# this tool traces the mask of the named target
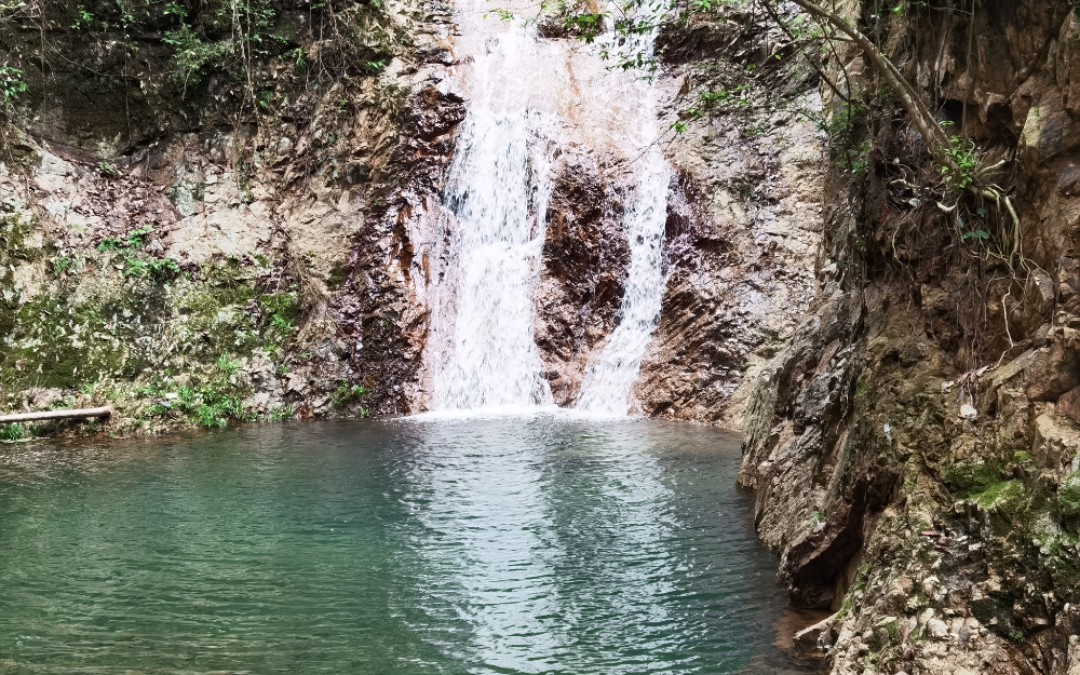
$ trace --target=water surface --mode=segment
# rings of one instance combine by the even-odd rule
[[[771,645],[784,598],[774,579],[776,561],[753,540],[749,499],[733,489],[739,459],[735,438],[712,430],[646,421],[579,421],[540,416],[526,419],[412,421],[278,425],[186,437],[75,447],[17,445],[0,447],[0,673],[350,673],[378,675],[562,673],[580,675],[776,672],[788,666]]]

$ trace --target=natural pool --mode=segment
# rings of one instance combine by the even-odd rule
[[[776,561],[756,543],[751,525],[751,500],[733,488],[739,460],[737,438],[711,429],[642,420],[592,421],[540,415],[526,418],[289,424],[191,436],[74,446],[20,445],[0,447],[0,673],[321,673],[378,675],[564,673],[568,675],[774,673],[791,667],[772,644],[784,597],[775,579]]]

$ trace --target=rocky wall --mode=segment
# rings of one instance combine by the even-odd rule
[[[677,176],[669,212],[666,245],[668,281],[660,324],[645,360],[635,393],[643,414],[744,428],[748,399],[765,363],[789,340],[815,293],[814,271],[822,230],[823,140],[815,119],[820,118],[820,100],[812,76],[798,60],[777,58],[791,49],[782,33],[760,12],[736,5],[724,8],[722,18],[695,15],[688,24],[674,24],[661,35],[662,75],[658,85],[664,93],[663,144]]]
[[[753,395],[740,481],[757,492],[757,525],[764,542],[781,554],[781,573],[798,605],[832,609],[832,617],[800,637],[827,657],[834,673],[1071,673],[1080,671],[1076,602],[1080,597],[1074,490],[1080,453],[1075,325],[1077,223],[1072,181],[1077,155],[1071,92],[1080,22],[1070,2],[974,2],[906,3],[902,12],[878,13],[872,2],[849,3],[850,18],[878,42],[957,136],[954,147],[976,149],[995,170],[992,181],[1014,200],[1020,230],[990,202],[965,211],[952,210],[924,145],[889,102],[871,102],[858,173],[833,141],[826,207],[825,253],[818,277],[823,288],[794,339],[766,368],[768,382]],[[835,74],[843,65],[869,93],[879,84],[851,50],[831,65]],[[851,110],[831,100],[833,115]]]
[[[6,110],[0,159],[0,303],[0,405],[7,410],[106,404],[115,408],[111,431],[155,430],[189,424],[220,427],[233,421],[333,415],[403,413],[413,405],[427,310],[416,297],[412,276],[422,265],[412,241],[417,210],[440,193],[456,125],[464,116],[464,104],[443,82],[452,63],[450,10],[434,2],[390,6],[385,24],[364,25],[393,36],[385,61],[332,61],[336,46],[316,29],[312,13],[278,7],[271,30],[290,36],[288,57],[267,57],[252,66],[261,98],[250,106],[242,100],[245,89],[223,70],[184,96],[168,87],[170,62],[157,46],[141,52],[140,83],[125,85],[123,63],[108,51],[113,34],[79,38],[64,18],[18,17],[41,27],[45,40],[70,48],[71,62],[50,57],[47,69],[24,57],[21,63],[30,92]],[[6,37],[20,42],[4,61],[34,53],[28,30],[13,19],[3,25]],[[94,88],[72,86],[86,65],[113,85]],[[126,96],[131,102],[126,109],[113,104]]]

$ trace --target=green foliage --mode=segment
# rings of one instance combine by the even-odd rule
[[[97,172],[108,178],[118,178],[124,174],[116,164],[103,160],[97,163]]]
[[[690,8],[694,11],[702,13],[711,13],[715,14],[727,10],[734,8],[744,8],[750,6],[754,0],[691,0],[690,4]]]
[[[298,47],[287,53],[287,58],[293,62],[296,74],[301,75],[305,74],[308,70],[308,64],[306,54],[304,48]]]
[[[6,38],[17,38],[0,60],[0,114],[11,114],[12,103],[28,90],[22,71],[37,73],[58,53],[65,68],[89,68],[110,94],[122,94],[125,88],[143,105],[171,107],[167,112],[187,119],[199,113],[208,95],[227,112],[239,106],[242,113],[274,114],[281,107],[298,104],[300,87],[319,87],[327,83],[342,83],[351,89],[354,79],[381,74],[409,41],[407,26],[383,0],[303,0],[4,0],[0,0],[0,14]],[[281,76],[283,70],[271,66],[284,62],[296,79]],[[39,31],[50,38],[40,46],[32,36]],[[102,165],[102,175],[118,175]]]
[[[283,406],[276,408],[269,413],[269,421],[278,422],[288,420],[295,417],[295,408],[291,405],[283,405]]]
[[[706,110],[710,110],[732,106],[740,108],[747,108],[750,104],[748,96],[752,86],[748,83],[742,83],[730,89],[710,90],[703,92],[699,95],[700,106]]]
[[[987,511],[998,509],[1020,498],[1024,493],[1024,485],[1022,481],[1014,479],[990,484],[983,490],[970,496],[969,499]]]
[[[1080,517],[1080,470],[1070,475],[1062,484],[1058,491],[1058,499],[1061,511],[1063,516],[1074,518]]]
[[[870,387],[871,376],[865,372],[858,380],[854,396],[856,398],[860,398],[867,393]]]
[[[1002,465],[995,463],[973,462],[961,462],[948,467],[943,473],[942,477],[946,485],[961,497],[965,498],[978,493],[983,492],[992,486],[1003,481],[1004,474]]]
[[[264,315],[267,319],[265,324],[266,348],[268,352],[275,352],[295,334],[300,313],[299,300],[295,293],[286,292],[263,295],[259,299],[259,304]]]
[[[831,116],[820,122],[821,129],[828,135],[830,153],[835,166],[846,170],[854,177],[860,177],[866,174],[870,167],[870,154],[873,146],[867,136],[867,120],[869,109],[863,103],[854,101],[841,103]]]
[[[152,408],[152,412],[159,415],[164,415],[175,409],[185,414],[199,426],[210,429],[227,427],[231,421],[244,421],[250,419],[244,408],[242,399],[216,383],[197,387],[182,387],[173,392],[172,400],[157,404]]]
[[[601,54],[601,58],[607,61],[614,61],[613,69],[628,71],[633,70],[644,72],[646,79],[651,79],[659,67],[657,59],[643,51],[635,51],[628,54],[623,52],[613,52],[610,50],[604,50]]]
[[[865,105],[859,102],[842,102],[829,118],[823,122],[822,127],[833,143],[844,142],[849,142],[852,138],[861,134],[865,126],[868,109]]]
[[[177,2],[170,0],[165,3],[163,10],[164,16],[181,18],[186,16],[186,9]]]
[[[380,59],[375,60],[365,61],[360,66],[365,73],[372,75],[376,75],[382,72],[389,64],[388,60]]]
[[[186,24],[179,29],[166,33],[162,41],[173,49],[171,79],[180,86],[185,95],[190,87],[201,82],[213,67],[219,67],[225,58],[235,55],[235,43],[230,39],[215,41],[207,41],[190,26]]]
[[[18,423],[10,424],[0,425],[0,440],[9,442],[13,442],[21,440],[30,436],[30,432],[24,424]]]
[[[795,40],[804,41],[819,41],[825,38],[825,34],[819,22],[811,20],[806,14],[799,14],[794,19],[784,22],[784,26]]]
[[[961,215],[956,215],[954,221],[956,228],[960,233],[962,241],[974,244],[988,244],[992,238],[991,233],[984,228],[986,219],[988,214],[985,208],[979,207],[973,214],[965,208],[962,212],[966,214],[974,220],[970,222]]]
[[[86,9],[84,5],[79,5],[76,10],[76,18],[71,28],[76,31],[91,27],[95,22],[95,18],[94,14]]]
[[[944,482],[954,493],[959,498],[974,504],[986,511],[999,511],[1006,510],[1015,511],[1015,507],[1027,491],[1023,480],[1007,478],[1003,463],[969,462],[961,462],[947,468],[943,473]]]
[[[869,140],[865,140],[856,147],[845,152],[849,171],[855,177],[860,177],[865,175],[869,170],[871,163],[872,144]]]
[[[54,273],[61,275],[71,268],[73,263],[71,258],[65,257],[58,257],[52,261]]]
[[[681,134],[688,130],[688,123],[704,118],[715,112],[748,111],[753,103],[750,97],[752,90],[752,85],[744,82],[729,88],[712,89],[704,91],[699,94],[695,104],[685,110],[680,115],[680,120],[671,126],[675,132]]]
[[[342,382],[335,391],[332,397],[332,403],[335,408],[341,409],[358,402],[370,394],[370,390],[362,385]],[[370,414],[366,408],[360,408],[361,416],[366,417]]]
[[[485,16],[494,15],[502,21],[507,22],[512,21],[515,17],[514,11],[503,8],[494,8],[485,14]]]
[[[216,368],[227,378],[231,378],[243,367],[243,363],[241,361],[232,359],[223,354],[218,359],[215,364]]]
[[[55,0],[42,0],[51,7],[41,9],[53,17],[66,16],[72,31],[82,34],[87,41],[94,40],[134,55],[146,52],[142,42],[133,36],[158,36],[169,51],[168,82],[178,87],[183,97],[214,73],[224,75],[228,84],[240,83],[249,98],[254,98],[256,63],[285,53],[289,40],[280,34],[278,6],[288,6],[280,0],[203,0],[198,3],[182,3],[176,0],[86,0],[79,4],[68,4]]]
[[[587,42],[592,42],[603,32],[605,15],[598,13],[584,13],[567,17],[565,23],[568,30],[579,36]]]
[[[138,278],[148,277],[157,280],[166,280],[177,277],[180,272],[179,265],[172,259],[162,259],[131,257],[126,257],[122,272],[125,277]]]
[[[100,242],[97,248],[101,253],[117,253],[121,259],[123,276],[131,278],[149,278],[156,281],[166,281],[174,278],[180,274],[180,268],[177,262],[168,258],[156,258],[148,256],[142,252],[146,242],[146,238],[154,232],[153,228],[140,228],[133,231],[125,238],[107,238]]]
[[[287,334],[291,334],[295,329],[295,324],[289,319],[279,314],[274,314],[271,318],[271,327],[276,331]]]
[[[110,252],[128,249],[133,250],[144,248],[146,237],[154,232],[153,228],[139,228],[129,233],[126,239],[108,238],[102,241],[98,246],[98,250],[104,252]]]
[[[85,259],[81,257],[77,257],[73,258],[65,256],[57,256],[51,260],[53,272],[56,276],[61,276],[70,271],[81,269],[85,264]]]
[[[199,402],[194,411],[194,416],[198,424],[205,428],[226,428],[231,420],[244,421],[251,418],[245,414],[242,399],[224,394],[214,389],[205,389],[199,392]]]
[[[541,4],[541,13],[546,24],[551,25],[561,24],[566,35],[574,36],[588,43],[592,43],[603,32],[610,13],[597,11],[599,4],[591,0],[544,0]],[[508,18],[512,18],[514,13],[508,12]]]
[[[958,192],[963,192],[974,184],[976,180],[976,175],[981,163],[981,158],[973,141],[952,136],[950,148],[946,152],[949,159],[956,167],[941,166],[941,172],[949,189]]]
[[[20,96],[24,95],[28,90],[28,86],[24,80],[24,73],[21,69],[6,65],[0,67],[0,110],[7,112],[11,109]]]
[[[141,396],[159,399],[150,409],[151,415],[164,416],[179,413],[190,419],[199,426],[210,429],[227,427],[233,421],[251,421],[255,416],[245,407],[243,391],[232,381],[235,374],[243,367],[243,363],[223,353],[216,361],[214,368],[203,383],[176,387],[149,386],[139,392]]]

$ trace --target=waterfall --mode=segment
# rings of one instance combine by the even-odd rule
[[[633,390],[644,357],[659,321],[666,284],[663,251],[671,170],[656,141],[659,134],[654,107],[655,98],[651,90],[644,98],[637,134],[637,142],[647,150],[635,160],[637,183],[623,221],[630,247],[631,259],[616,328],[598,353],[590,359],[576,405],[577,410],[595,414],[624,416],[631,411]],[[612,30],[605,35],[603,47],[618,57],[632,56],[639,53],[651,58],[656,35],[654,30],[618,38]],[[608,4],[611,16],[617,15],[618,7],[615,2]],[[653,16],[646,22],[656,27],[660,21],[660,16]],[[662,11],[661,7],[646,6],[643,11]]]
[[[651,86],[633,74],[608,70],[599,52],[648,48],[638,36],[620,46],[613,37],[605,44],[587,47],[573,40],[543,40],[519,21],[503,23],[485,17],[485,0],[460,0],[458,54],[466,65],[460,79],[471,105],[457,142],[458,150],[450,169],[443,207],[447,234],[440,257],[444,266],[433,306],[433,333],[428,346],[434,411],[550,406],[552,397],[534,335],[534,290],[538,281],[546,228],[547,208],[554,184],[553,168],[559,149],[572,143],[599,149],[626,163],[633,177],[625,186],[628,206],[624,221],[631,251],[629,275],[616,329],[589,363],[578,408],[591,413],[624,415],[629,411],[632,388],[659,316],[665,278],[662,253],[670,170],[656,142],[658,134]]]
[[[671,171],[661,151],[654,145],[641,159],[640,179],[624,219],[624,225],[630,244],[631,262],[619,313],[617,326],[598,355],[590,360],[576,407],[585,412],[614,415],[625,415],[630,411],[632,391],[644,356],[660,318],[661,307],[666,285],[663,252]]]
[[[501,26],[488,20],[487,29],[503,28],[474,48],[471,106],[458,141],[459,149],[449,173],[444,205],[451,215],[449,284],[453,296],[442,298],[440,327],[446,333],[443,351],[433,371],[433,408],[437,410],[464,410],[545,405],[553,402],[534,340],[533,299],[545,234],[547,203],[552,189],[551,164],[559,127],[550,114],[531,106],[529,80],[512,81],[528,64],[535,39],[520,25]]]
[[[545,229],[542,218],[551,189],[548,155],[542,132],[542,116],[532,111],[496,112],[486,108],[472,110],[460,140],[462,149],[451,169],[446,202],[457,221],[450,249],[452,259],[457,261],[457,307],[452,344],[435,376],[436,409],[466,409],[551,404],[550,389],[541,374],[541,362],[534,340],[532,291],[535,284]]]

